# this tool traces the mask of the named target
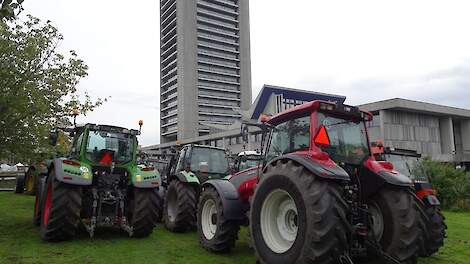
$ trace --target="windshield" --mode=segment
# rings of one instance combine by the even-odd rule
[[[224,150],[209,148],[194,147],[191,154],[190,165],[191,170],[197,172],[203,172],[211,174],[225,174],[229,171],[229,166],[227,158]]]
[[[336,162],[341,162],[351,164],[361,164],[366,157],[370,155],[365,127],[364,123],[361,121],[348,120],[332,116],[322,113],[318,113],[318,128],[324,126],[327,132],[330,141],[329,145],[322,145],[320,146],[322,150],[328,153],[332,160]]]
[[[267,159],[268,161],[281,155],[297,151],[304,150],[308,150],[310,145],[310,116],[303,116],[305,117],[295,118],[283,123],[277,125],[273,128],[272,132],[270,145],[267,154]]]
[[[425,182],[429,182],[423,166],[420,161],[417,157],[398,155],[386,154],[385,159],[393,164],[395,170],[408,177],[414,181]]]
[[[110,164],[111,162],[120,163],[124,163],[128,162],[132,160],[133,142],[133,136],[128,134],[100,131],[90,131],[88,137],[86,152],[86,158],[93,162],[105,164]]]
[[[255,155],[248,155],[243,158],[242,158],[239,165],[239,171],[254,167],[258,166],[261,160],[261,156]]]

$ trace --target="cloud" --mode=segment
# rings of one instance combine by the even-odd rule
[[[310,90],[345,95],[349,104],[361,104],[381,100],[393,98],[402,98],[458,107],[465,108],[470,108],[470,59],[455,66],[421,75],[388,75],[342,81],[329,77],[303,78],[298,81],[295,86]]]

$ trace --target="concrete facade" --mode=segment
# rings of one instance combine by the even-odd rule
[[[463,109],[397,98],[388,100],[361,105],[359,107],[364,110],[371,111],[374,115],[374,119],[369,125],[369,136],[372,141],[382,140],[386,146],[416,150],[424,155],[430,156],[434,159],[459,163],[466,163],[470,162],[470,128],[468,124],[470,123],[470,110]]]
[[[250,50],[249,7],[248,0],[160,0],[161,51],[160,120],[160,139],[162,143],[179,141],[209,134],[215,130],[205,124],[230,125],[240,120],[241,116],[237,110],[247,111],[251,105],[251,67]]]

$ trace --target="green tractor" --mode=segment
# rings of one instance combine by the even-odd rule
[[[163,221],[167,229],[173,232],[184,232],[196,228],[196,208],[201,190],[200,185],[211,179],[220,179],[225,177],[230,171],[228,159],[224,149],[215,147],[189,144],[182,147],[178,154],[170,160],[169,171],[163,181],[166,188],[163,195],[164,197]]]
[[[141,130],[128,129],[114,126],[89,124],[61,130],[69,133],[73,140],[69,156],[63,157],[57,157],[52,160],[47,168],[47,172],[44,177],[40,177],[36,193],[36,201],[34,211],[34,223],[40,227],[40,235],[43,240],[50,241],[70,240],[76,235],[80,225],[93,237],[97,227],[117,227],[127,232],[129,236],[140,237],[145,237],[152,233],[157,221],[157,213],[161,205],[157,197],[157,191],[161,184],[160,174],[153,167],[137,166],[136,157],[138,143],[137,138]],[[50,133],[51,144],[56,145],[58,134],[57,130]]]
[[[24,193],[30,195],[35,195],[38,187],[40,178],[47,175],[47,169],[52,161],[50,158],[49,160],[45,160],[37,163],[31,164],[26,170],[24,174],[17,176],[16,186],[15,193]]]

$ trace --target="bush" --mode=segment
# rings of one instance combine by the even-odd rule
[[[443,207],[449,209],[470,209],[470,172],[467,172],[463,169],[456,169],[453,164],[434,161],[426,158],[423,163],[431,182],[436,190]]]

